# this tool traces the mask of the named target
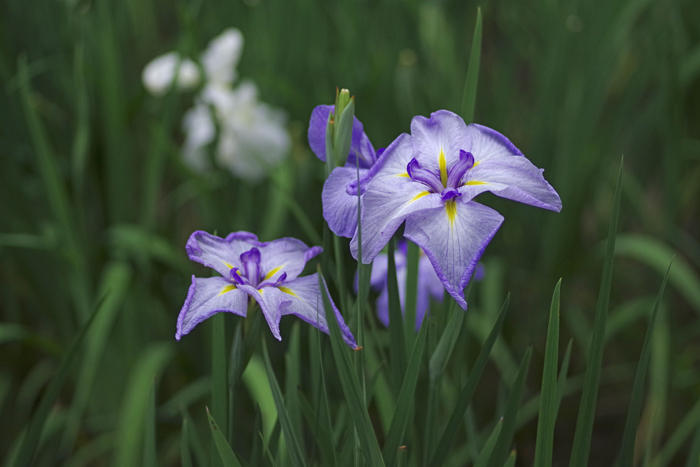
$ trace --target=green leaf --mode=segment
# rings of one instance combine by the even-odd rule
[[[64,355],[58,369],[54,375],[30,421],[14,460],[12,466],[21,467],[30,465],[33,457],[39,445],[43,428],[54,404],[63,386],[68,379],[70,367],[79,350],[87,331],[102,309],[107,297],[105,294],[98,303],[89,319],[83,325]]]
[[[540,407],[538,421],[534,467],[551,467],[553,450],[554,431],[558,409],[557,392],[558,387],[557,374],[559,339],[559,315],[561,278],[555,288],[551,304],[544,363],[541,391]]]
[[[156,441],[156,408],[155,385],[155,380],[152,380],[149,392],[149,397],[148,406],[146,414],[144,443],[143,456],[143,461],[142,465],[147,466],[158,466],[157,448]]]
[[[334,162],[335,166],[340,167],[344,166],[348,158],[350,152],[352,139],[354,114],[355,108],[355,100],[353,96],[343,110],[340,116],[337,109],[335,113],[335,126],[333,134],[333,144]]]
[[[482,35],[482,21],[481,8],[478,7],[471,48],[468,69],[465,82],[462,101],[461,110],[460,114],[466,123],[468,124],[473,122],[477,93],[478,78],[480,62]]]
[[[463,417],[473,396],[489,356],[497,337],[500,333],[511,296],[507,296],[496,321],[479,354],[473,368],[461,393],[457,404],[443,433],[437,448],[433,454],[429,467],[437,467],[443,465],[458,429],[462,422]]]
[[[585,373],[584,382],[570,462],[570,467],[586,467],[588,462],[600,377],[605,339],[607,315],[609,303],[618,220],[622,182],[622,161],[621,161],[611,216],[602,277],[595,318],[594,327],[588,354],[588,366]]]
[[[142,352],[135,367],[131,371],[120,410],[119,428],[117,434],[117,444],[119,448],[116,453],[115,467],[127,467],[137,465],[148,424],[148,407],[150,403],[150,389],[173,355],[174,349],[170,343],[161,343],[152,345]]]
[[[385,463],[390,466],[394,463],[411,411],[412,406],[415,401],[414,396],[423,354],[425,347],[428,324],[426,319],[420,330],[414,346],[408,366],[398,398],[390,427],[388,431],[382,453]]]
[[[557,384],[556,409],[554,418],[556,420],[565,388],[566,388],[568,372],[573,342],[573,338],[571,338],[567,346],[562,363]]]
[[[274,400],[283,434],[291,456],[292,463],[297,467],[302,467],[306,465],[303,452],[298,440],[298,437],[286,406],[269,358],[269,354],[267,349],[267,345],[263,341],[263,356],[268,379]]]
[[[323,465],[336,466],[335,453],[332,436],[332,429],[324,422],[325,416],[315,413],[310,403],[303,392],[299,391],[298,394],[301,411],[305,419],[313,434],[313,438],[318,446],[324,461]]]
[[[351,417],[354,423],[363,454],[368,465],[379,467],[384,466],[379,445],[368,414],[363,394],[349,355],[347,346],[344,341],[335,315],[326,292],[321,294],[330,333],[332,352]],[[320,291],[326,291],[322,276],[319,271],[318,275]]]
[[[391,367],[396,395],[399,391],[406,371],[406,357],[404,336],[403,315],[402,317],[395,262],[395,239],[392,238],[388,245],[388,263],[387,278],[388,296],[390,347]]]
[[[224,313],[217,313],[209,319],[212,332],[211,351],[212,349],[212,366],[211,370],[212,394],[211,410],[214,418],[221,420],[223,429],[220,428],[222,435],[227,438],[228,417],[229,413],[228,408],[228,394],[229,390],[228,379],[228,371],[225,328],[226,323]]]
[[[532,354],[532,347],[528,347],[526,351],[513,384],[511,390],[506,406],[505,413],[503,419],[503,427],[496,443],[496,445],[487,465],[489,467],[497,467],[503,465],[507,460],[509,451],[513,438],[517,423],[517,419],[527,374]]]
[[[696,431],[696,432],[691,445],[686,465],[685,467],[697,467],[700,463],[700,425]]]
[[[479,454],[475,462],[474,467],[486,467],[488,460],[490,459],[503,426],[503,418],[501,418],[496,424],[490,435]]]
[[[624,432],[620,457],[618,464],[619,467],[633,467],[635,442],[637,431],[637,427],[640,418],[642,407],[645,381],[651,353],[652,340],[656,319],[671,267],[670,263],[664,277],[655,303],[643,345],[634,383]]]
[[[210,412],[208,406],[206,409],[210,428],[214,439],[215,445],[222,463],[226,467],[241,467],[241,464],[226,440],[226,438],[219,428]]]
[[[452,300],[451,313],[451,317],[429,362],[429,375],[432,380],[437,380],[444,370],[450,357],[462,328],[465,314],[463,310],[459,309],[456,302]]]
[[[504,464],[503,463],[503,467],[515,467],[515,466],[517,459],[517,454],[515,450],[512,450],[508,458]]]
[[[183,467],[192,467],[192,461],[190,451],[188,430],[189,430],[187,418],[183,418],[181,432],[180,443],[181,465]]]
[[[404,298],[404,333],[406,346],[406,353],[411,348],[415,339],[416,319],[417,292],[418,282],[418,274],[420,251],[420,247],[414,243],[407,240],[407,257],[406,288],[405,286],[406,295]]]

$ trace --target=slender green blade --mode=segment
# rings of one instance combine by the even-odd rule
[[[517,459],[517,452],[513,449],[508,457],[508,458],[503,465],[503,467],[515,467]]]
[[[241,464],[226,440],[226,438],[219,428],[210,412],[208,406],[206,409],[209,424],[216,447],[222,463],[226,467],[241,467]]]
[[[685,467],[697,467],[700,463],[700,425],[696,431],[696,432],[691,445],[690,450],[687,461]]]
[[[528,347],[526,351],[511,389],[503,419],[503,427],[496,443],[496,445],[487,465],[487,467],[496,467],[501,466],[507,461],[510,447],[512,442],[517,423],[517,417],[521,402],[532,353],[532,347]]]
[[[437,448],[433,454],[429,467],[437,467],[443,465],[458,429],[462,422],[465,413],[473,396],[487,361],[497,337],[500,333],[511,296],[507,296],[496,321],[479,354],[472,370],[459,397],[459,400],[443,433]]]
[[[620,457],[618,467],[632,467],[633,465],[636,434],[642,408],[645,381],[651,353],[651,343],[660,304],[666,285],[671,266],[669,265],[661,285],[654,307],[645,338],[635,378],[629,409],[625,426]]]
[[[148,407],[146,415],[143,460],[143,465],[148,466],[158,466],[157,456],[156,433],[156,408],[155,385],[155,380],[152,380],[149,395]]]
[[[324,416],[316,413],[303,392],[299,391],[298,395],[300,404],[301,411],[305,419],[313,434],[313,438],[318,446],[324,461],[323,465],[336,466],[335,455],[335,451],[333,443],[331,427],[323,423]]]
[[[286,406],[279,386],[270,361],[267,345],[263,341],[263,353],[264,363],[278,415],[278,417],[291,458],[292,462],[295,467],[302,467],[306,465],[302,449],[298,441],[298,437]]]
[[[554,431],[558,407],[557,394],[557,373],[559,338],[559,315],[561,278],[555,288],[551,304],[542,381],[534,466],[539,467],[551,467],[552,461]]]
[[[212,331],[212,357],[211,380],[212,384],[211,397],[211,410],[214,418],[222,421],[220,430],[222,435],[227,439],[227,418],[229,414],[228,407],[228,366],[227,362],[225,336],[225,318],[224,313],[218,313],[209,319]],[[212,459],[215,466],[217,463],[214,448],[212,445]]]
[[[457,303],[453,300],[451,308],[451,316],[448,325],[447,325],[429,362],[429,375],[432,380],[437,380],[444,370],[450,357],[462,328],[465,314],[463,310],[457,308]]]
[[[488,460],[490,459],[503,426],[503,418],[501,418],[492,431],[478,456],[474,465],[474,467],[486,467]]]
[[[180,443],[181,467],[192,467],[192,460],[190,452],[189,439],[189,434],[188,432],[189,428],[187,419],[183,417],[181,432]]]
[[[414,242],[407,241],[407,263],[406,282],[404,302],[404,312],[405,342],[407,346],[406,353],[412,347],[415,337],[418,275],[420,248]]]
[[[585,467],[588,463],[589,454],[599,385],[606,328],[607,315],[612,278],[613,265],[622,183],[622,160],[618,177],[610,223],[602,277],[595,318],[594,328],[588,355],[588,365],[584,379],[584,386],[582,394],[570,462],[570,467]]]
[[[406,358],[403,321],[397,278],[395,260],[395,241],[393,238],[388,245],[388,265],[387,276],[389,319],[389,323],[391,368],[393,376],[396,395],[400,389],[406,370]]]
[[[460,114],[466,123],[473,122],[476,101],[481,49],[482,37],[482,21],[481,8],[478,7],[471,48],[468,69],[464,87],[461,110]]]
[[[568,343],[567,348],[565,352],[557,383],[556,409],[554,418],[556,420],[559,410],[564,392],[567,382],[568,371],[570,362],[572,348],[573,342],[573,338],[571,338]]]
[[[119,448],[116,452],[114,467],[129,467],[138,464],[139,456],[142,452],[148,425],[148,407],[150,403],[150,388],[169,362],[173,355],[174,349],[170,343],[161,343],[150,345],[139,357],[138,362],[131,372],[120,410],[119,426],[117,436],[117,444]]]
[[[300,323],[296,322],[293,326],[289,339],[289,346],[285,358],[286,362],[285,383],[285,393],[284,400],[291,424],[298,438],[298,442],[303,450],[304,444],[304,435],[302,427],[302,417],[299,405],[299,397],[301,384]]]
[[[89,319],[84,324],[64,355],[57,371],[48,386],[31,420],[15,457],[12,466],[21,467],[30,465],[33,457],[39,445],[41,434],[50,412],[63,386],[68,379],[70,367],[79,350],[87,331],[102,309],[108,295],[104,295],[98,303]]]
[[[423,354],[425,347],[428,325],[425,321],[420,330],[414,346],[408,366],[397,401],[396,406],[390,427],[387,434],[386,439],[382,453],[386,464],[390,466],[394,463],[402,437],[405,431],[412,405],[414,402],[414,396]]]
[[[362,452],[368,465],[379,467],[385,465],[381,455],[380,448],[367,411],[362,391],[349,355],[347,346],[343,340],[336,317],[329,300],[327,293],[321,293],[326,316],[330,332],[332,352],[351,417],[356,428],[356,432],[362,447]],[[325,285],[319,271],[319,289],[325,291]]]

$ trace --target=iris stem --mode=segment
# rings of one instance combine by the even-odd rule
[[[413,346],[415,338],[417,293],[419,258],[420,251],[419,246],[407,240],[407,275],[406,279],[405,318],[404,322],[405,328],[405,337],[406,351],[408,355]]]

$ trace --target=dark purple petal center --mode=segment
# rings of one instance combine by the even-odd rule
[[[259,283],[261,278],[260,257],[260,251],[255,247],[250,250],[241,254],[240,259],[244,267],[245,277],[247,280],[249,285],[256,287]]]
[[[443,189],[442,183],[438,175],[429,170],[421,168],[418,160],[414,158],[407,164],[407,171],[410,178],[415,181],[420,182],[428,186],[433,193],[441,193]]]
[[[469,169],[471,169],[474,165],[474,158],[472,154],[463,150],[460,150],[460,156],[459,161],[450,168],[448,172],[447,188],[459,188],[462,179]]]

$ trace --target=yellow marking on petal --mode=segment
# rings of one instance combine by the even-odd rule
[[[453,200],[448,200],[445,204],[446,213],[451,226],[452,228],[454,225],[455,220],[457,213],[456,204],[454,200],[452,199]]]
[[[422,191],[424,192],[421,192],[412,198],[408,203],[413,202],[431,193],[427,191]]]
[[[236,289],[237,288],[236,286],[232,284],[233,285],[228,285],[224,287],[218,295],[219,296],[223,295],[226,293]]]
[[[232,269],[235,267],[225,261],[222,261],[225,266],[230,269]]]
[[[401,173],[394,176],[398,177],[403,177],[410,178],[409,174],[406,172],[405,173]]]
[[[483,185],[488,184],[487,182],[479,181],[468,181],[464,184],[467,185]]]
[[[298,297],[292,290],[288,288],[283,286],[279,286],[278,289],[283,292],[291,295],[298,298]]]
[[[263,281],[266,280],[270,279],[273,276],[280,270],[281,270],[282,266],[280,266],[275,268],[270,271],[264,276]]]
[[[443,187],[447,187],[448,172],[447,174],[446,160],[444,152],[442,148],[440,149],[439,158],[439,163],[441,180]]]
[[[472,167],[472,169],[480,164],[480,161],[475,161]]]

